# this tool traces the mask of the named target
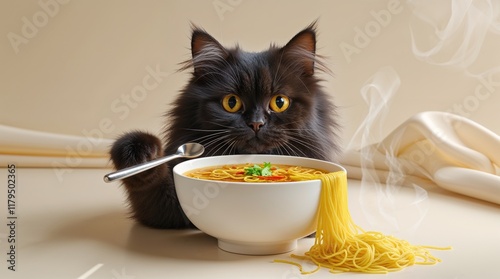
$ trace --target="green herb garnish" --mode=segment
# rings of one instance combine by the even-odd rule
[[[272,175],[271,168],[271,163],[269,162],[264,162],[264,164],[262,168],[261,166],[256,164],[252,167],[249,167],[245,168],[245,175],[258,176],[270,176]]]

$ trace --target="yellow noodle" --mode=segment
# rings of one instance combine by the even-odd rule
[[[240,164],[238,165],[227,165],[208,168],[197,169],[186,173],[187,176],[199,179],[211,180],[232,181],[236,182],[240,181],[249,182],[283,182],[299,180],[306,180],[308,176],[311,179],[318,179],[318,175],[325,174],[326,172],[320,170],[298,166],[282,165],[274,165],[271,171],[271,177],[283,176],[283,178],[277,179],[278,178],[268,179],[258,176],[245,175],[245,168],[253,167],[253,164]]]
[[[322,183],[321,195],[317,213],[317,231],[314,245],[302,256],[291,254],[292,258],[311,261],[319,267],[315,270],[309,271],[304,271],[301,264],[285,260],[274,260],[278,262],[287,263],[298,266],[302,274],[314,273],[321,267],[327,268],[333,273],[344,272],[386,273],[399,270],[415,264],[425,265],[434,264],[442,260],[431,255],[428,249],[438,249],[442,251],[451,247],[416,246],[392,236],[386,236],[379,232],[365,232],[353,222],[348,209],[347,198],[347,178],[345,172],[338,172],[326,174],[308,173],[297,172],[292,179],[299,180],[320,179]]]

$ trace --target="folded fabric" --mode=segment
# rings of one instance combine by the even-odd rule
[[[465,195],[495,203],[500,204],[500,178],[499,174],[500,158],[500,136],[480,125],[464,117],[449,113],[441,112],[422,112],[410,118],[398,127],[379,143],[369,145],[357,150],[347,150],[340,162],[347,168],[349,178],[362,179],[365,170],[376,173],[382,181],[391,175],[412,176],[429,179],[441,187]]]
[[[108,151],[113,141],[113,140],[88,136],[79,136],[65,135],[24,129],[2,125],[0,125],[0,166],[5,166],[12,163],[22,167],[46,167],[69,168],[84,167],[88,168],[93,167],[110,167]]]

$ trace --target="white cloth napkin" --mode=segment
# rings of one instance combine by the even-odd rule
[[[469,119],[454,114],[442,112],[422,112],[410,118],[398,127],[379,143],[366,146],[358,150],[347,150],[340,162],[346,167],[350,178],[362,179],[364,170],[369,170],[383,180],[392,174],[421,177],[429,179],[442,188],[476,198],[495,203],[500,204],[500,178],[499,174],[500,160],[500,137],[491,131]]]
[[[113,141],[109,139],[83,136],[64,135],[0,125],[0,167],[4,167],[8,164],[15,164],[20,167],[43,167],[66,168],[101,168],[110,166],[108,151]]]

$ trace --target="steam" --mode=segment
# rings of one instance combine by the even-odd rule
[[[443,66],[454,66],[466,69],[476,61],[486,37],[489,31],[500,34],[500,2],[489,0],[457,0],[445,1],[423,0],[408,0],[409,6],[413,8],[413,14],[417,20],[412,21],[410,25],[410,29],[412,41],[412,51],[416,57],[431,64]],[[424,27],[431,28],[430,32],[423,32],[419,37],[418,30]],[[428,42],[428,46],[422,46],[423,42]],[[434,35],[429,41],[429,33]]]
[[[383,226],[399,233],[412,232],[417,228],[425,216],[429,206],[429,199],[426,191],[418,185],[421,181],[410,175],[418,173],[424,176],[426,172],[416,163],[406,159],[399,155],[404,128],[400,130],[401,134],[393,133],[384,140],[383,126],[392,101],[402,81],[392,67],[380,68],[361,88],[361,95],[368,106],[368,113],[356,132],[347,149],[354,152],[348,152],[343,162],[348,165],[361,167],[348,170],[352,177],[361,178],[360,200],[361,208],[368,222],[375,228]],[[478,58],[489,33],[500,34],[500,1],[488,0],[453,0],[445,1],[423,0],[407,0],[408,6],[414,15],[410,21],[411,47],[415,57],[432,65],[458,68],[479,80],[478,88],[473,95],[467,97],[470,112],[477,108],[470,105],[488,99],[500,82],[498,78],[500,66],[474,75],[468,71]]]
[[[394,69],[390,67],[384,67],[374,74],[361,89],[361,95],[368,106],[368,112],[364,120],[355,133],[349,145],[347,150],[358,150],[360,155],[361,179],[360,200],[361,208],[368,221],[374,227],[386,227],[398,232],[405,231],[414,231],[418,226],[427,212],[428,206],[428,196],[425,190],[414,184],[404,187],[406,180],[404,161],[397,158],[396,150],[399,145],[399,138],[397,137],[386,147],[375,144],[382,141],[383,137],[382,127],[392,100],[399,88],[401,81]],[[410,191],[410,194],[401,195],[400,191]],[[385,158],[380,161],[380,155]],[[379,165],[382,160],[385,165]]]
[[[381,125],[376,126],[385,119],[392,98],[399,88],[401,82],[399,76],[392,67],[385,67],[380,69],[377,73],[368,79],[368,80],[362,88],[360,92],[363,99],[368,105],[368,112],[366,117],[356,131],[353,140],[348,144],[348,149],[358,149],[372,143],[379,142],[382,136]],[[375,126],[377,130],[373,131]]]

